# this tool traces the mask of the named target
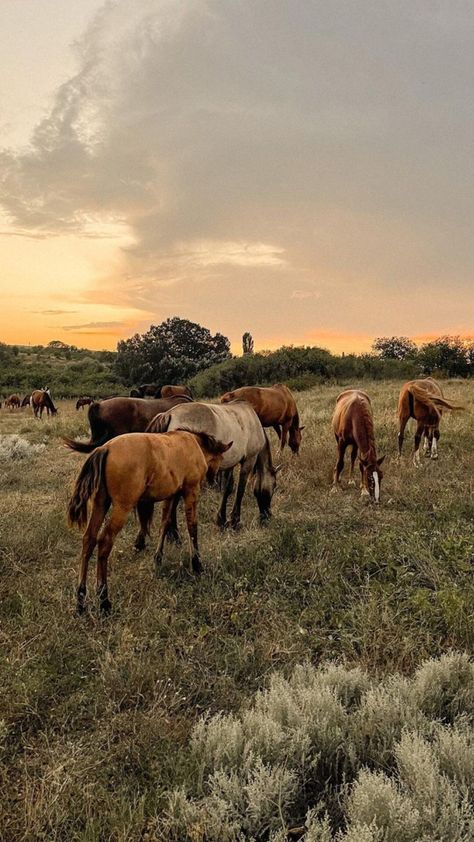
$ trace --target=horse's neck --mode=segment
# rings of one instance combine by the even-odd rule
[[[376,462],[376,448],[373,427],[368,418],[363,418],[356,424],[355,433],[355,438],[361,457],[365,461],[372,462]]]

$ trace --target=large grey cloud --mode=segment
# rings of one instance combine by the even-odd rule
[[[58,90],[51,114],[36,128],[29,149],[2,153],[2,202],[17,225],[37,232],[90,231],[91,219],[115,218],[128,223],[136,242],[124,252],[124,273],[105,278],[89,291],[89,301],[115,302],[157,312],[157,318],[175,312],[197,318],[232,333],[250,327],[263,334],[296,336],[317,328],[412,332],[466,326],[466,307],[461,301],[472,279],[473,114],[472,104],[474,8],[463,0],[448,3],[298,0],[122,0],[106,4],[77,45],[78,73]]]

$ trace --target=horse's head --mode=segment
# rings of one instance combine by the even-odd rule
[[[254,492],[260,512],[260,519],[263,524],[271,518],[271,504],[273,496],[277,486],[277,480],[276,478],[281,466],[274,467],[272,462],[270,446],[267,438],[266,444],[258,456],[254,471],[255,473]]]
[[[302,437],[301,433],[304,428],[304,424],[303,426],[295,427],[290,428],[289,432],[289,436],[288,443],[290,448],[294,454],[299,455],[299,449],[301,445]]]
[[[380,502],[381,483],[383,478],[383,473],[380,467],[386,457],[383,456],[376,460],[364,459],[360,460],[362,479],[362,496],[368,496],[376,503]]]

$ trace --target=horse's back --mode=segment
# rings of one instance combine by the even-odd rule
[[[332,423],[334,433],[338,436],[349,437],[354,424],[363,417],[372,416],[371,403],[370,398],[367,393],[362,390],[356,389],[347,389],[340,393],[336,399],[336,405],[333,416]]]
[[[297,413],[296,403],[290,390],[282,384],[276,384],[270,387],[262,387],[252,386],[242,387],[226,394],[221,397],[221,402],[228,405],[233,400],[243,400],[248,402],[253,408],[264,426],[271,426],[292,419]]]

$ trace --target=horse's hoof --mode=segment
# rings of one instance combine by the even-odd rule
[[[110,600],[108,598],[100,602],[100,610],[103,615],[109,615],[111,611],[111,607],[112,607]]]
[[[140,552],[144,550],[145,548],[145,541],[136,541],[134,545],[134,549],[136,552]]]
[[[168,543],[175,544],[180,547],[182,543],[182,541],[181,537],[178,531],[168,531],[166,537]]]
[[[348,487],[355,487],[356,485],[356,484],[355,480],[351,479],[347,482]]]
[[[77,603],[76,608],[76,615],[79,616],[83,616],[85,612],[85,605],[82,603]]]
[[[195,575],[201,575],[203,571],[203,567],[201,562],[199,558],[197,557],[193,557],[192,560],[192,569]]]
[[[226,523],[226,528],[229,528],[236,532],[240,531],[242,529],[242,525],[240,521],[235,521],[231,520]]]
[[[341,489],[339,485],[334,485],[331,487],[330,494],[337,494]]]

